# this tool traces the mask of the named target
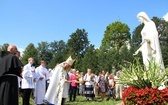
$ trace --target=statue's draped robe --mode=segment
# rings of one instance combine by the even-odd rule
[[[150,65],[149,64],[149,62],[153,57],[155,61],[155,63],[156,63],[161,66],[162,70],[166,69],[164,68],[164,64],[163,62],[161,50],[159,40],[158,33],[154,22],[152,21],[150,21],[146,23],[143,28],[141,32],[142,38],[142,45],[140,49],[141,53],[142,51],[143,61],[146,66]]]

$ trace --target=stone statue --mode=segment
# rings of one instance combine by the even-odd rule
[[[166,69],[164,68],[164,64],[163,62],[161,50],[159,41],[158,32],[155,24],[148,16],[145,12],[139,12],[137,16],[138,20],[142,22],[143,24],[144,22],[144,26],[142,30],[141,29],[141,34],[142,38],[141,47],[136,51],[134,55],[136,55],[141,51],[143,59],[143,62],[146,67],[148,66],[150,61],[151,61],[152,58],[154,58],[155,62],[156,63],[160,65],[162,70]]]

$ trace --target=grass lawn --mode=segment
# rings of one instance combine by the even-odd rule
[[[105,100],[101,102],[101,101],[100,97],[96,98],[92,101],[92,100],[87,101],[85,98],[86,97],[81,96],[77,96],[76,101],[74,102],[66,102],[66,104],[64,105],[115,105],[121,102],[122,101],[116,101],[112,99],[111,99],[108,101]],[[20,96],[19,101],[19,105],[22,105],[22,99]],[[30,105],[35,105],[33,99],[31,99]],[[68,98],[67,100],[69,100]]]
[[[106,99],[103,101],[101,101],[100,97],[96,98],[92,101],[92,100],[87,101],[85,98],[86,97],[81,96],[77,96],[77,98],[75,102],[67,102],[66,105],[115,105],[119,103],[121,103],[121,101],[116,101],[112,99],[111,99],[108,101],[106,101]]]

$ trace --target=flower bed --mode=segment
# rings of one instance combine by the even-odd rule
[[[128,86],[129,86],[123,93],[123,101],[125,105],[168,105],[168,88],[164,88],[167,87],[168,79],[167,75],[168,75],[165,71],[160,69],[161,68],[160,65],[158,65],[153,61],[150,62],[148,67],[143,67],[137,59],[133,64],[131,64],[127,67],[123,67],[121,76],[119,81]]]
[[[166,88],[162,90],[160,90],[156,88],[147,88],[149,87],[143,88],[139,88],[141,89],[134,87],[128,87],[123,93],[123,101],[125,105],[165,105],[168,101],[168,88]]]

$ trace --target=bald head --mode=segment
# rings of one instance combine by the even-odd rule
[[[9,45],[7,49],[7,51],[11,52],[12,54],[16,54],[17,52],[17,47],[14,45]]]

